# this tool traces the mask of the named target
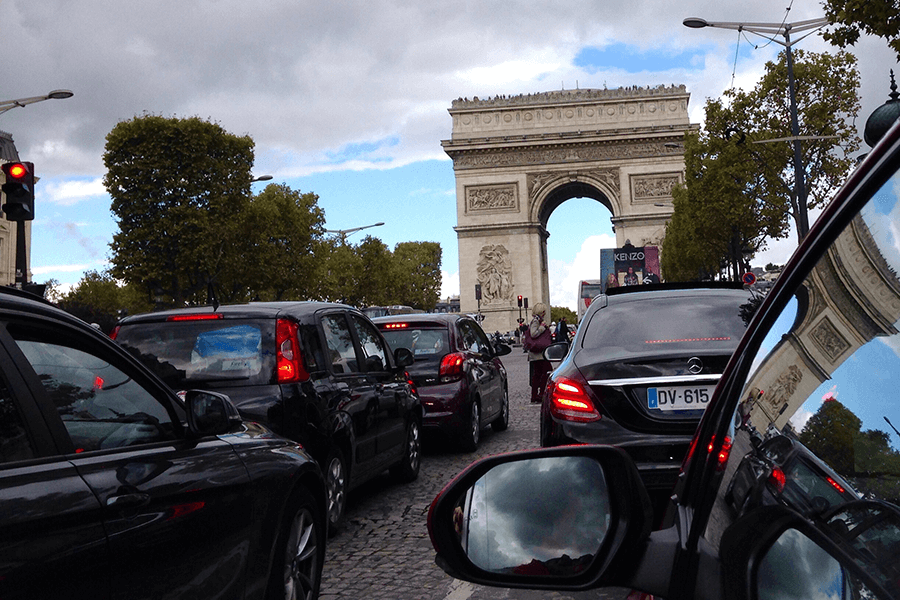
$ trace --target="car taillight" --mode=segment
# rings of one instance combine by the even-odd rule
[[[826,475],[826,479],[839,493],[844,494],[846,489],[842,486],[832,478]]]
[[[716,458],[717,460],[717,471],[723,471],[727,464],[731,449],[733,445],[732,437],[726,436]],[[711,441],[707,450],[709,454],[713,453],[715,437],[713,437],[712,441]]]
[[[116,325],[113,329],[110,334],[110,339],[115,340],[119,332],[120,326]]]
[[[774,467],[771,473],[768,478],[768,481],[776,490],[779,493],[783,492],[785,486],[786,480],[786,476],[782,469],[778,467]]]
[[[546,391],[549,402],[549,408],[552,415],[558,419],[579,422],[593,422],[602,418],[581,383],[570,379],[562,377],[556,380],[551,380]]]
[[[451,353],[444,356],[441,361],[439,371],[439,376],[443,382],[450,381],[462,377],[464,372],[465,356],[463,353]]]
[[[276,362],[277,383],[288,383],[309,380],[309,375],[303,365],[302,355],[300,351],[298,336],[298,327],[296,323],[288,320],[278,319],[276,325],[276,345],[277,349]]]
[[[214,320],[221,319],[224,317],[219,313],[206,313],[202,314],[180,315],[169,316],[166,320],[170,322],[193,321]]]
[[[404,375],[408,385],[409,385],[411,390],[413,394],[417,395],[418,394],[417,389],[415,383],[410,375],[408,371],[403,373],[405,374]]]

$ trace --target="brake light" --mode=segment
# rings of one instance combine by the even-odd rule
[[[116,325],[113,329],[110,334],[110,339],[114,340],[116,339],[119,332],[120,326]]]
[[[775,487],[776,491],[779,493],[783,492],[785,486],[786,480],[786,476],[782,469],[778,467],[774,467],[770,475],[769,476],[768,481],[771,485]]]
[[[727,464],[731,449],[733,445],[732,437],[726,436],[717,456],[717,471],[723,471]],[[713,452],[715,438],[713,436],[713,440],[710,443],[708,449],[708,455]]]
[[[451,353],[446,355],[442,358],[439,370],[439,377],[445,382],[462,376],[464,372],[465,355],[461,353]]]
[[[166,320],[170,322],[189,321],[198,321],[222,319],[224,317],[219,313],[205,313],[207,314],[177,315],[169,316]]]
[[[416,385],[409,373],[407,370],[404,374],[407,383],[410,387],[411,390],[413,394],[417,395],[418,394]]]
[[[389,323],[385,324],[382,324],[382,328],[388,330],[399,329],[403,329],[408,327],[408,323]]]
[[[549,400],[549,406],[551,414],[558,419],[579,422],[593,422],[601,419],[601,415],[595,407],[593,402],[581,384],[571,379],[561,377],[557,380],[550,380],[546,393]]]
[[[288,383],[309,380],[309,375],[304,367],[299,345],[297,324],[289,320],[279,319],[276,323],[276,345],[277,349],[276,362],[277,383]]]
[[[826,476],[826,479],[839,493],[844,494],[845,492],[845,488],[835,481],[835,480],[828,476]]]

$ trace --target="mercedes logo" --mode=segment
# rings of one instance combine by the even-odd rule
[[[700,374],[703,370],[703,363],[701,359],[697,357],[693,357],[688,360],[688,367],[690,372],[694,374]]]

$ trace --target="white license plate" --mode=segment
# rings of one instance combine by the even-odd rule
[[[648,388],[647,392],[648,408],[666,411],[691,410],[705,409],[712,395],[715,386],[693,385],[695,386],[674,386],[662,388]]]

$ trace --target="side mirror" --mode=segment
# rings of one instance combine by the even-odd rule
[[[563,360],[568,353],[569,349],[569,342],[554,343],[544,351],[544,358],[552,362],[558,362]]]
[[[438,565],[451,576],[478,584],[519,588],[573,590],[616,584],[613,578],[629,569],[610,568],[619,561],[631,561],[649,538],[652,513],[649,498],[634,464],[628,455],[619,448],[603,446],[571,446],[521,452],[486,458],[472,464],[436,497],[429,512],[428,525]]]
[[[512,350],[510,346],[506,344],[502,343],[494,343],[493,346],[494,352],[494,356],[504,356],[510,354]]]
[[[394,352],[394,359],[395,365],[399,368],[404,368],[414,363],[414,357],[412,352],[409,348],[399,347]]]
[[[184,400],[186,407],[188,426],[192,436],[201,437],[224,434],[232,431],[243,422],[238,411],[226,394],[197,390],[188,390],[184,395]]]

